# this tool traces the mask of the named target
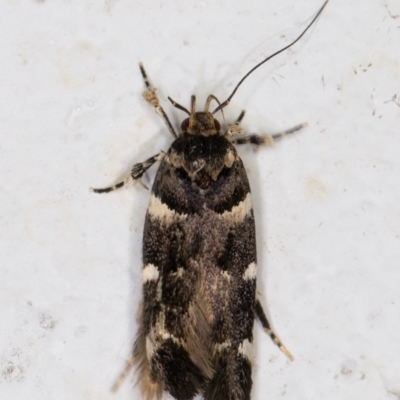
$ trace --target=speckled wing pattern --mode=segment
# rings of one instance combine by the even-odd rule
[[[168,391],[176,399],[191,399],[200,393],[207,400],[250,400],[253,326],[255,312],[256,268],[255,227],[249,183],[243,164],[231,142],[223,136],[194,136],[183,133],[176,139],[161,163],[155,179],[145,222],[143,242],[143,268],[142,272],[143,300],[139,318],[139,331],[134,350],[134,354],[138,369],[138,381],[145,399],[160,398],[163,390]]]

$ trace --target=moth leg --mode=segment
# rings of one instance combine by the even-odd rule
[[[255,310],[258,317],[263,327],[265,332],[270,336],[272,340],[287,357],[293,362],[294,358],[291,354],[281,342],[273,331],[261,305],[260,301],[257,299],[256,301]]]
[[[139,66],[140,70],[146,86],[146,91],[142,94],[144,99],[154,108],[156,113],[161,116],[168,128],[171,134],[176,138],[178,137],[167,115],[162,107],[159,103],[159,100],[155,88],[151,87],[149,80],[145,71],[142,63],[140,61]]]
[[[235,124],[239,125],[243,118],[244,118],[245,114],[245,110],[242,110],[240,114],[235,123]]]
[[[245,110],[242,110],[239,116],[235,122],[234,124],[228,124],[228,129],[225,134],[225,138],[229,138],[234,135],[239,135],[243,133],[243,129],[239,127],[240,123],[244,117],[245,113]]]
[[[261,145],[265,145],[269,147],[273,146],[274,140],[295,132],[307,126],[307,123],[302,123],[291,128],[287,130],[277,133],[273,135],[262,135],[254,134],[250,135],[240,138],[232,140],[232,143],[239,145],[244,144],[249,144],[247,143],[253,144],[257,147]]]
[[[134,357],[135,356],[131,355],[130,356],[126,362],[124,369],[123,369],[111,388],[112,393],[116,393],[129,373],[132,368],[134,364]]]
[[[142,184],[146,188],[147,188],[140,179],[143,175],[154,163],[158,161],[162,161],[165,156],[165,152],[161,151],[161,152],[151,157],[144,162],[135,164],[132,168],[131,173],[126,179],[120,182],[115,185],[102,189],[90,188],[90,192],[101,193],[107,193],[116,190],[133,181],[137,181]]]

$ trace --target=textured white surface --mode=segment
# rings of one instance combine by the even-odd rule
[[[127,175],[132,164],[168,148],[171,138],[160,119],[142,99],[143,83],[136,64],[142,60],[172,121],[178,126],[184,115],[167,104],[166,95],[187,106],[193,92],[201,104],[210,92],[223,100],[248,69],[296,36],[320,7],[321,0],[237,1],[47,0],[3,0],[0,5],[1,106],[0,110],[1,154],[0,217],[1,223],[0,398],[26,400],[140,399],[129,379],[115,396],[109,390],[130,351],[136,327],[135,314],[140,296],[141,234],[149,193],[139,185],[106,195],[90,194],[88,187],[114,184]],[[231,122],[244,107],[248,111],[242,127],[248,132],[275,132],[306,121],[310,127],[276,144],[274,149],[240,150],[249,172],[258,227],[259,288],[277,333],[296,359],[290,363],[263,333],[258,324],[255,328],[255,361],[253,399],[330,399],[394,400],[400,398],[400,28],[400,3],[396,0],[332,0],[319,21],[298,45],[257,71],[239,90],[225,114]],[[155,167],[145,177],[146,184],[152,183]]]

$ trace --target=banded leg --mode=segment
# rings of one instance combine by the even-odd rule
[[[112,393],[116,393],[120,387],[134,365],[134,357],[132,353],[126,362],[124,369],[123,369],[114,383],[111,389]]]
[[[244,118],[245,114],[245,110],[242,110],[240,114],[235,123],[235,124],[239,125],[243,118]]]
[[[139,387],[142,393],[142,400],[159,400],[162,396],[162,388],[159,383],[155,381],[151,378],[151,374],[149,361],[147,358],[146,343],[146,339],[142,328],[139,328],[138,336],[135,342],[132,354],[126,362],[125,366],[114,383],[111,389],[112,393],[116,393],[135,364],[137,368],[136,373],[136,383]]]
[[[143,98],[153,107],[158,115],[160,115],[166,124],[171,134],[177,139],[177,135],[169,119],[162,106],[160,106],[158,97],[156,94],[156,89],[151,87],[149,80],[145,71],[142,63],[140,61],[139,67],[147,89],[143,94]]]
[[[154,163],[158,161],[162,161],[165,156],[165,152],[161,151],[161,152],[141,163],[135,164],[132,168],[131,173],[124,181],[120,182],[115,185],[102,189],[90,188],[90,192],[101,193],[107,193],[116,190],[133,181],[137,181],[141,183],[145,188],[147,188],[140,179],[143,175]]]
[[[244,117],[245,113],[245,110],[242,110],[239,116],[235,122],[234,124],[228,124],[228,129],[225,134],[225,138],[229,138],[234,135],[239,135],[243,133],[243,129],[239,127],[240,123]]]
[[[293,133],[307,126],[307,123],[302,123],[291,128],[287,130],[277,133],[273,135],[260,135],[254,134],[246,136],[245,137],[232,140],[232,143],[239,145],[248,143],[256,145],[257,147],[261,145],[265,145],[270,147],[274,145],[274,140],[285,136],[285,135]]]
[[[259,300],[257,298],[255,308],[256,314],[258,317],[263,327],[265,332],[270,336],[272,340],[287,357],[293,362],[294,358],[291,354],[277,337],[275,333],[272,330],[269,322],[265,314],[261,304]]]

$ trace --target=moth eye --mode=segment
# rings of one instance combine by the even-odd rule
[[[220,131],[221,127],[219,121],[215,119],[214,120],[214,126],[217,131]]]
[[[189,120],[188,118],[184,120],[181,124],[181,130],[184,132],[186,132],[189,126]]]

